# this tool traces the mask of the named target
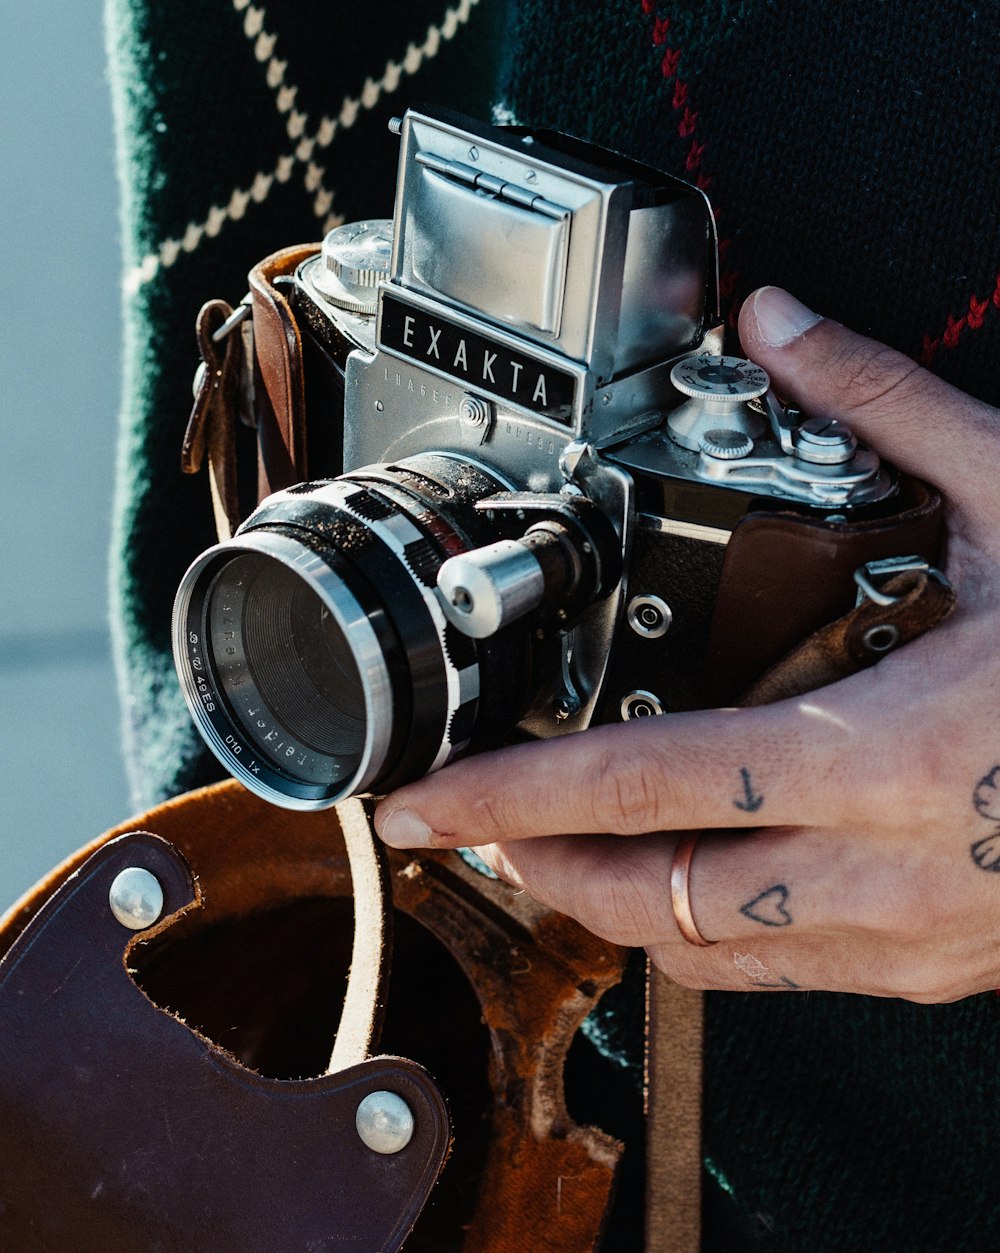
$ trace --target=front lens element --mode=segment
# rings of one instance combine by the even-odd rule
[[[214,578],[207,600],[207,629],[222,695],[250,742],[278,769],[290,769],[306,783],[335,783],[354,773],[364,751],[366,722],[363,684],[348,642],[330,610],[314,590],[287,567],[257,554],[240,554],[226,564]]]

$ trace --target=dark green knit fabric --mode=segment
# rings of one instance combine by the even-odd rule
[[[285,0],[258,6],[246,0],[108,0],[108,33],[123,200],[126,354],[115,540],[114,595],[119,673],[125,701],[126,752],[136,805],[145,805],[220,776],[220,769],[194,732],[174,674],[169,637],[172,598],[187,564],[215,539],[205,478],[180,475],[179,454],[197,358],[193,329],[197,309],[211,295],[237,302],[246,290],[246,273],[259,258],[283,246],[321,238],[332,217],[391,216],[398,143],[387,131],[388,119],[412,104],[435,101],[488,117],[499,59],[504,53],[505,0],[389,0],[376,6]]]
[[[384,215],[390,210],[396,148],[384,122],[410,104],[432,99],[487,117],[501,62],[509,67],[499,96],[520,121],[565,128],[703,183],[718,211],[726,314],[760,282],[780,283],[820,310],[908,351],[972,394],[1000,402],[1000,124],[996,3],[881,0],[865,5],[726,0],[674,5],[647,0],[518,0],[509,27],[505,0],[454,1],[452,18],[444,0],[389,0],[378,6],[283,0],[260,7],[246,0],[107,0],[124,198],[127,348],[116,547],[118,651],[135,799],[144,804],[219,775],[191,728],[169,658],[169,608],[182,571],[213,538],[205,481],[179,475],[178,456],[196,358],[192,329],[196,309],[209,295],[240,299],[250,264],[277,247],[320,236],[330,215]],[[905,1253],[1000,1248],[1000,1201],[991,1182],[1000,1126],[994,1071],[1000,1052],[1000,1001],[992,995],[936,1008],[827,995],[710,996],[706,1069],[707,1247],[714,1250]]]
[[[778,4],[760,0],[710,0],[695,4],[626,0],[562,3],[522,0],[505,103],[520,122],[572,130],[703,183],[716,209],[723,252],[723,294],[731,324],[741,299],[763,282],[784,285],[816,308],[909,353],[971,394],[1000,403],[1000,87],[997,80],[999,6],[995,3]],[[714,1250],[770,1249],[820,1253],[923,1253],[1000,1248],[1000,1197],[985,1179],[1000,1141],[996,1070],[1000,1050],[1000,999],[993,994],[938,1008],[836,995],[761,995],[714,994],[708,997],[706,1075],[706,1246]]]

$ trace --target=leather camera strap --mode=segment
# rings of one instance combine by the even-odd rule
[[[338,805],[338,814],[349,861],[353,886],[355,923],[350,972],[343,1012],[334,1042],[329,1073],[333,1073],[357,1064],[373,1053],[378,1046],[386,1007],[392,956],[391,902],[392,898],[388,858],[385,847],[374,835],[370,815],[371,806],[353,798]]]
[[[335,1072],[309,1079],[272,1079],[251,1069],[148,997],[130,971],[176,929],[228,923],[267,903],[301,899],[328,887],[341,823],[361,895],[357,913],[383,912],[385,876],[362,805],[301,825],[325,838],[325,857],[271,856],[286,818],[247,804],[235,788],[194,792],[143,817],[171,840],[139,830],[111,836],[82,851],[8,915],[0,931],[0,1197],[0,1245],[5,1249],[74,1250],[78,1253],[122,1253],[135,1247],[274,1252],[330,1245],[380,1253],[398,1249],[423,1209],[449,1150],[448,1112],[437,1086],[421,1067],[400,1057],[367,1057],[364,1043],[376,1030],[385,988],[382,959],[351,968],[345,1016],[357,1015]],[[124,870],[149,876],[164,894],[160,918],[145,930],[129,930],[114,912],[115,886]],[[362,1101],[382,1101],[386,1092],[402,1098],[414,1119],[410,1140],[376,1149],[357,1122]]]
[[[811,692],[870,667],[887,654],[940,624],[955,609],[954,589],[934,572],[915,570],[898,574],[883,585],[879,591],[888,604],[865,598],[847,614],[817,631],[768,672],[749,689],[739,703],[745,706],[759,706]]]
[[[941,495],[920,481],[903,478],[891,515],[849,522],[810,517],[788,511],[763,510],[750,513],[735,527],[726,548],[707,652],[705,707],[736,704],[753,683],[811,636],[852,609],[857,591],[853,573],[868,562],[915,553],[934,562],[940,550],[943,521]]]
[[[275,285],[275,280],[291,274],[305,260],[317,252],[320,244],[294,246],[269,255],[250,271],[249,279],[252,304],[255,350],[264,392],[257,405],[259,460],[258,498],[305,480],[308,476],[306,445],[306,419],[301,336],[289,302]]]
[[[218,342],[214,337],[232,316],[233,310],[224,300],[211,300],[200,309],[196,322],[196,333],[202,364],[196,379],[194,403],[182,444],[181,467],[189,475],[198,472],[207,453],[211,494],[217,534],[221,542],[232,537],[241,520],[237,488],[236,434],[237,386],[241,341],[240,335],[227,334]]]
[[[257,500],[308,478],[305,403],[301,336],[289,303],[276,284],[317,251],[320,245],[300,245],[271,254],[252,269],[249,275],[249,307],[253,320],[253,352],[237,329],[242,318],[224,300],[210,300],[200,310],[195,327],[202,366],[196,378],[194,403],[183,441],[181,463],[184,473],[197,473],[207,455],[218,540],[230,539],[242,520],[237,485],[236,431],[239,420],[239,379],[241,368],[254,371],[253,420],[257,428],[258,458]]]

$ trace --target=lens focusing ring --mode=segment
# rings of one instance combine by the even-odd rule
[[[371,491],[365,484],[346,479],[304,484],[269,498],[244,526],[236,538],[205,553],[186,574],[178,594],[174,624],[175,656],[185,696],[199,729],[223,764],[252,790],[289,808],[322,808],[352,794],[371,789],[398,770],[413,778],[441,765],[467,745],[477,718],[479,675],[476,649],[448,625],[435,594],[436,571],[452,548],[464,546],[437,515],[429,532],[421,527],[420,507],[402,493]],[[330,612],[348,644],[363,683],[365,709],[365,743],[357,769],[334,788],[303,784],[302,780],[263,761],[229,702],[218,667],[211,661],[206,630],[206,604],[215,576],[226,560],[248,551],[279,561],[305,580]],[[401,661],[402,674],[394,674],[393,654]]]

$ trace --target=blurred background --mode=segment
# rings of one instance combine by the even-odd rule
[[[0,235],[4,242],[6,281],[0,316],[0,423],[4,438],[0,480],[4,521],[0,569],[0,912],[66,854],[130,814],[118,726],[118,710],[108,633],[107,560],[120,377],[119,236],[110,96],[106,79],[100,0],[60,7],[58,21],[42,6],[10,6],[5,15],[4,90],[0,99]]]

